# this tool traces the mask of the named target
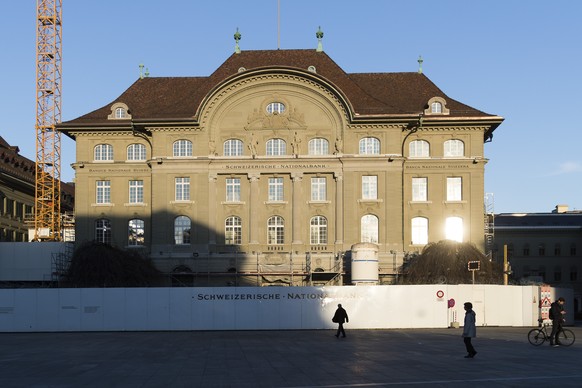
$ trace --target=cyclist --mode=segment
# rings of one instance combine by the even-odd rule
[[[555,347],[560,345],[557,339],[557,335],[562,329],[562,325],[564,320],[563,315],[566,314],[563,307],[565,300],[562,296],[558,300],[552,303],[549,312],[549,317],[552,321],[552,331],[550,335],[550,345]]]

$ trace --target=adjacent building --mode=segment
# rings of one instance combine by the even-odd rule
[[[556,287],[572,288],[574,292],[574,305],[576,313],[580,314],[582,310],[582,280],[578,272],[582,269],[582,211],[569,211],[567,205],[557,205],[554,211],[545,213],[504,213],[495,215],[494,226],[495,243],[494,253],[499,261],[503,260],[504,251],[506,248],[514,282],[523,283],[544,283]]]
[[[6,142],[4,138],[0,137],[0,242],[25,242],[35,236],[29,235],[29,228],[34,228],[35,176],[35,162],[21,155],[18,146],[13,146]],[[64,215],[68,213],[72,218],[74,202],[74,188],[72,184],[61,183],[61,205]],[[71,225],[70,221],[64,225]]]
[[[396,275],[404,253],[421,250],[428,242],[449,239],[471,242],[484,250],[484,170],[485,166],[484,143],[489,141],[504,118],[480,111],[447,96],[420,71],[408,73],[347,73],[322,50],[268,50],[235,52],[209,76],[140,78],[112,102],[76,119],[58,125],[58,129],[76,141],[76,241],[97,241],[141,252],[181,285],[283,285],[338,284],[349,282],[349,252],[354,244],[362,242],[377,244],[378,278],[370,282],[389,283]]]

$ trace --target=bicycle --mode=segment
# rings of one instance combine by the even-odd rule
[[[550,336],[548,333],[548,327],[552,327],[552,323],[540,323],[540,327],[532,329],[528,333],[528,340],[531,344],[535,346],[539,346],[543,344],[546,340],[550,341]],[[561,346],[571,346],[575,341],[575,335],[571,330],[563,328],[557,333],[556,337],[556,343]]]

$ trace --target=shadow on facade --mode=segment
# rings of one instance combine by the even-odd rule
[[[76,247],[90,241],[107,242],[118,248],[138,252],[144,259],[149,260],[162,272],[164,279],[159,286],[191,287],[300,286],[344,285],[346,252],[336,252],[333,247],[322,246],[314,247],[287,243],[287,235],[284,244],[266,244],[268,230],[260,230],[262,237],[261,242],[249,242],[244,225],[228,225],[226,220],[216,221],[224,230],[218,230],[193,221],[185,216],[177,213],[163,212],[155,214],[150,218],[135,214],[131,217],[112,217],[103,213],[100,218],[76,216]]]

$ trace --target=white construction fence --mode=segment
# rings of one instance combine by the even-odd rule
[[[455,285],[414,285],[408,286],[284,287],[158,288],[97,288],[85,289],[71,288],[49,289],[0,289],[0,332],[126,331],[211,330],[276,330],[299,329],[330,329],[336,325],[330,321],[339,302],[347,310],[350,320],[346,327],[353,329],[424,328],[444,328],[463,323],[463,303],[470,300],[473,304],[479,326],[536,326],[539,315],[540,286]],[[549,297],[553,299],[563,295],[571,304],[573,292],[568,289],[551,289]]]

